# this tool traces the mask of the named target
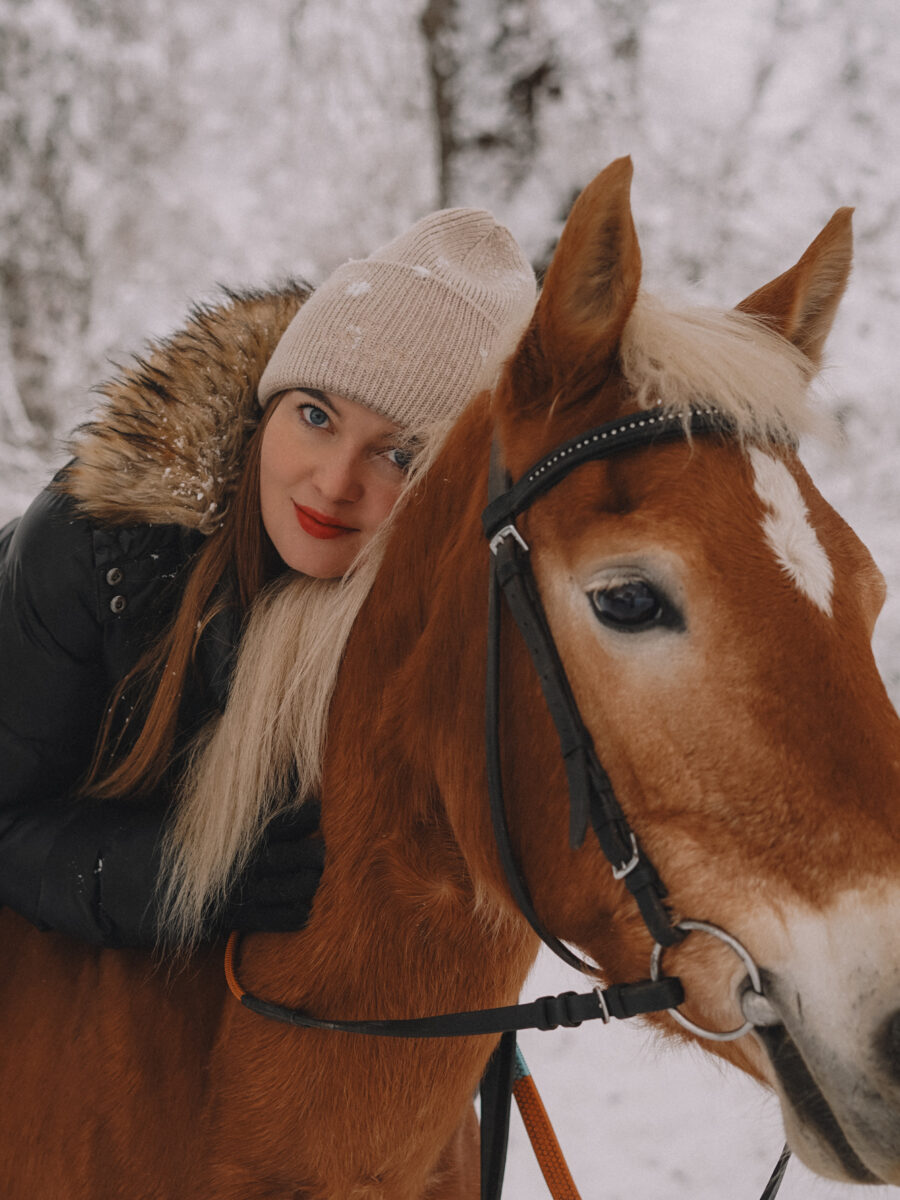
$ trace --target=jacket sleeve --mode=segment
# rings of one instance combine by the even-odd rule
[[[109,692],[98,611],[91,524],[75,512],[71,499],[50,489],[41,494],[13,529],[0,534],[0,886],[0,903],[6,904],[43,929],[56,929],[98,945],[150,944],[156,923],[151,909],[159,863],[159,843],[165,817],[165,803],[90,802],[73,794],[89,763]]]

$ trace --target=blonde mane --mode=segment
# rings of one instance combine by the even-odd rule
[[[325,581],[289,574],[266,592],[256,604],[242,639],[227,709],[204,730],[184,778],[177,813],[164,848],[166,888],[162,897],[166,941],[190,946],[223,903],[234,880],[246,864],[272,816],[311,797],[319,791],[329,709],[344,649],[354,622],[377,574],[392,521],[388,521],[343,580]],[[806,432],[823,432],[828,423],[809,406],[810,359],[756,318],[736,311],[669,307],[642,292],[625,327],[620,347],[620,362],[640,407],[662,406],[686,414],[697,402],[712,403],[733,422],[744,440],[794,440]],[[423,477],[448,432],[447,427],[422,432],[423,447],[408,484]],[[408,485],[395,514],[412,490]]]
[[[698,403],[714,405],[734,426],[742,441],[795,441],[805,434],[828,435],[832,428],[831,420],[810,405],[809,388],[814,369],[811,359],[758,318],[736,310],[725,311],[701,307],[669,307],[659,299],[641,291],[625,327],[619,349],[621,368],[634,393],[638,408],[659,406],[685,414]]]

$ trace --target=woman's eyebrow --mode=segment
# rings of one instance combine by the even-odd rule
[[[337,408],[326,395],[326,394],[317,389],[306,387],[296,389],[309,396],[318,403],[327,408],[336,416],[340,415]]]

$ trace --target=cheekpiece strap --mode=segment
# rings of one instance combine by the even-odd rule
[[[540,937],[562,960],[586,972],[591,966],[551,934],[540,921],[512,851],[505,813],[499,752],[500,618],[496,589],[501,590],[529,652],[558,735],[570,797],[569,841],[573,849],[582,846],[589,823],[616,875],[630,891],[654,940],[669,947],[685,936],[672,921],[665,904],[666,889],[652,863],[644,855],[616,797],[611,782],[597,756],[590,733],[583,723],[550,630],[531,566],[530,549],[515,526],[515,518],[583,462],[600,460],[637,447],[681,440],[694,433],[729,432],[732,423],[712,406],[684,413],[655,410],[631,414],[592,429],[558,446],[512,485],[503,466],[497,439],[492,445],[487,504],[481,518],[492,554],[490,586],[486,710],[487,767],[492,821],[502,865],[517,904]]]

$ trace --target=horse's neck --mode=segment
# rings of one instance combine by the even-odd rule
[[[465,851],[444,806],[447,800],[427,766],[404,760],[388,737],[373,752],[359,726],[355,745],[350,737],[347,755],[332,756],[322,803],[327,865],[309,926],[287,945],[282,937],[251,939],[246,948],[250,971],[243,984],[271,999],[307,1009],[320,1017],[339,1019],[418,1016],[511,1003],[517,998],[536,953],[536,942],[522,920],[511,915],[480,876],[480,856],[489,852],[477,843],[474,855]],[[463,843],[473,833],[463,830]]]

